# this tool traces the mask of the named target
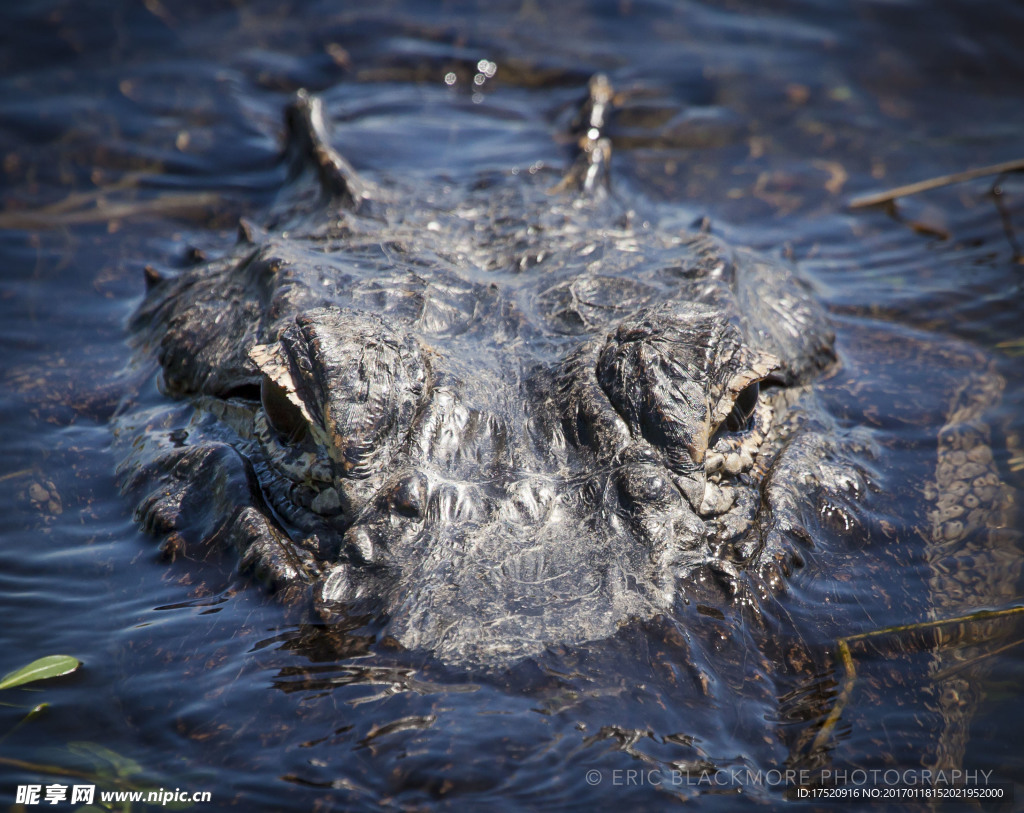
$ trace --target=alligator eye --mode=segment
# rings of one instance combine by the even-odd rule
[[[733,432],[745,431],[748,427],[757,403],[759,392],[759,382],[754,382],[743,389],[736,398],[731,411],[724,421],[724,425],[727,430]]]
[[[261,402],[268,421],[273,429],[286,441],[290,443],[296,443],[304,438],[308,430],[308,425],[300,409],[288,399],[285,390],[268,376],[264,376],[261,385]]]

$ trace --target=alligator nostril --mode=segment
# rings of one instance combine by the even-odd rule
[[[425,477],[419,473],[415,473],[397,482],[390,495],[390,506],[395,513],[409,518],[418,519],[422,517],[426,498],[427,485]]]

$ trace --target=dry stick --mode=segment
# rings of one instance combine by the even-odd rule
[[[989,194],[996,208],[1006,237],[1013,251],[1013,260],[1020,264],[1024,255],[1021,251],[1013,225],[1012,218],[1003,201],[1003,196],[999,185],[1007,173],[1001,173],[993,183]]]
[[[16,768],[34,773],[51,775],[72,777],[82,779],[95,780],[98,776],[92,773],[71,768],[67,768],[60,766],[36,763],[7,757],[0,757],[0,765]]]
[[[0,229],[21,229],[30,230],[55,228],[73,225],[101,223],[105,221],[138,217],[188,215],[195,212],[204,212],[219,202],[222,197],[213,193],[169,193],[153,199],[126,203],[102,203],[91,209],[63,211],[33,210],[0,212]]]
[[[989,611],[982,611],[954,618],[900,625],[844,637],[837,639],[838,656],[845,672],[842,688],[833,708],[823,724],[811,746],[812,751],[819,750],[824,747],[841,716],[844,709],[848,702],[856,681],[856,668],[849,644],[880,636],[940,627],[952,624],[961,624],[1024,613],[1024,607],[1018,606],[1001,610]],[[1010,647],[1001,647],[976,659],[972,659],[971,663],[996,654]],[[947,677],[950,672],[947,668],[942,674]],[[1016,640],[1013,646],[1022,642]]]
[[[152,790],[152,786],[122,777],[87,771],[55,765],[38,763],[0,756],[0,766],[12,767],[35,774],[41,774],[85,780],[95,785],[112,786],[117,788],[143,792]]]
[[[1018,159],[998,164],[967,170],[898,187],[885,192],[866,195],[857,197],[851,200],[849,204],[850,208],[862,208],[890,202],[897,198],[982,177],[1020,170],[1024,170],[1024,159]]]

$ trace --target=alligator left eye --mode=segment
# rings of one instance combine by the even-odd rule
[[[733,432],[745,431],[748,427],[752,416],[756,407],[759,394],[759,382],[754,382],[743,389],[737,397],[731,411],[724,421],[724,425],[727,430]]]
[[[296,443],[304,438],[308,430],[308,425],[300,409],[288,399],[287,394],[283,388],[267,376],[264,376],[261,385],[261,402],[268,421],[273,429],[286,441],[290,443]]]

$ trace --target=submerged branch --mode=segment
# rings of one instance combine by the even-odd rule
[[[0,229],[22,229],[29,230],[58,228],[66,226],[99,223],[132,218],[204,215],[221,201],[221,196],[211,193],[168,193],[152,199],[123,203],[111,203],[97,200],[92,196],[74,196],[76,206],[81,202],[94,202],[93,208],[77,208],[62,201],[52,206],[36,210],[0,212]]]
[[[851,644],[887,635],[897,635],[925,630],[945,627],[949,625],[973,623],[1024,613],[1024,605],[1001,610],[981,611],[953,618],[893,626],[840,638],[837,641],[837,654],[845,673],[841,690],[832,709],[815,738],[811,747],[813,752],[823,749],[840,719],[852,693],[857,678],[855,662],[851,650]],[[938,679],[946,677],[954,672],[997,654],[1021,643],[1020,639],[1008,645],[997,648],[969,661],[959,664],[955,668],[947,668],[934,677]]]
[[[915,194],[925,191],[988,176],[1015,171],[1024,170],[1024,158],[950,174],[897,187],[887,191],[855,197],[849,203],[850,208],[863,208],[891,202],[897,198]]]

